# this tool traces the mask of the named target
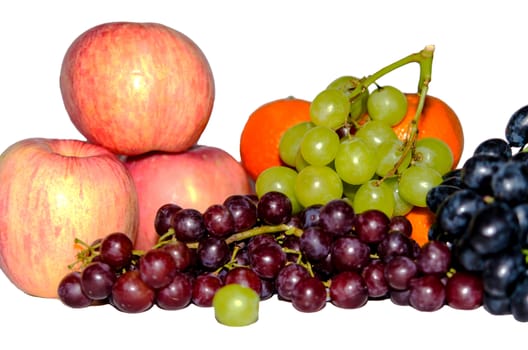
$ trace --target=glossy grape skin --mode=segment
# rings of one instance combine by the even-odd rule
[[[149,309],[154,305],[155,299],[155,291],[151,288],[141,279],[139,271],[136,270],[132,271],[128,271],[118,277],[112,288],[111,303],[120,311],[128,313],[136,313],[143,312]]]
[[[101,243],[99,250],[101,260],[111,266],[115,271],[122,269],[128,265],[132,259],[133,249],[133,242],[126,234],[119,232],[115,232],[105,236]]]
[[[391,220],[384,212],[374,209],[369,210],[356,214],[354,220],[354,232],[358,237],[362,241],[369,244],[373,244],[381,242],[385,238],[389,231]]]
[[[409,304],[414,308],[420,311],[432,312],[438,310],[444,306],[445,302],[445,287],[439,276],[435,275],[423,275],[413,279],[410,284]]]
[[[423,207],[427,207],[426,198],[427,194],[430,189],[438,185],[442,182],[442,176],[437,170],[424,166],[420,166],[410,166],[402,172],[399,182],[399,194],[405,201],[415,206]]]
[[[143,281],[152,288],[157,289],[164,287],[172,281],[177,271],[175,261],[169,252],[159,249],[151,249],[139,258],[139,266],[140,276]]]
[[[93,261],[82,270],[81,275],[81,285],[84,292],[91,300],[103,300],[109,297],[112,291],[112,287],[116,280],[116,275],[111,266],[101,261]]]
[[[426,137],[419,139],[416,143],[414,156],[415,160],[414,165],[419,165],[433,168],[442,175],[444,175],[452,169],[454,162],[453,154],[448,144],[439,138],[431,137]]]
[[[169,243],[165,244],[161,247],[159,249],[166,252],[170,254],[173,259],[175,263],[175,269],[178,271],[186,271],[193,263],[193,253],[189,247],[184,243],[180,241],[172,241]]]
[[[310,109],[310,120],[316,125],[321,125],[333,129],[335,129],[346,122],[350,109],[350,103],[345,93],[340,90],[331,88],[323,90],[316,95],[311,104]]]
[[[387,262],[386,262],[384,275],[390,288],[398,290],[405,290],[409,288],[411,280],[417,275],[418,270],[416,265],[413,260],[406,256],[395,256]]]
[[[289,128],[283,133],[279,142],[279,155],[281,160],[287,165],[291,167],[295,167],[296,157],[298,153],[300,148],[301,142],[305,133],[310,129],[316,125],[309,121],[299,122],[301,123],[296,124]]]
[[[486,259],[486,263],[482,272],[482,278],[484,291],[489,295],[496,297],[508,297],[512,292],[518,279],[526,270],[525,256],[520,249],[512,249],[508,251]]]
[[[318,226],[320,223],[320,214],[321,208],[324,206],[321,204],[313,204],[303,209],[299,216],[300,218],[301,224],[301,228],[306,228],[314,226]]]
[[[478,155],[472,156],[465,161],[463,165],[462,182],[469,188],[481,194],[486,195],[492,193],[491,186],[491,181],[492,177],[498,170],[505,160],[492,156],[482,154],[484,155]]]
[[[256,249],[250,253],[250,266],[261,278],[268,279],[274,279],[282,268],[286,263],[286,254],[278,243],[268,243],[261,245]]]
[[[59,283],[57,293],[60,301],[67,306],[74,308],[82,308],[90,306],[93,302],[92,299],[87,296],[83,290],[81,284],[81,273],[78,271],[72,271],[63,277]]]
[[[387,296],[390,290],[384,274],[385,268],[385,263],[379,259],[375,259],[370,261],[368,265],[364,267],[361,273],[367,287],[368,294],[370,298],[381,298]]]
[[[393,215],[395,204],[394,196],[392,188],[384,182],[380,182],[376,180],[370,180],[359,187],[353,199],[353,207],[356,213],[360,213],[369,210],[375,209],[381,211],[390,217]]]
[[[277,191],[286,194],[289,198],[292,204],[292,214],[297,214],[301,211],[302,207],[295,194],[295,181],[297,177],[297,171],[287,166],[273,166],[262,171],[255,181],[255,189],[256,195],[260,198],[266,193],[272,191]]]
[[[474,214],[468,226],[468,230],[467,234],[469,243],[479,254],[491,254],[500,252],[516,241],[516,236],[520,230],[514,212],[507,206],[499,202],[495,202],[485,206]]]
[[[219,289],[224,285],[222,279],[216,275],[207,273],[205,274],[201,274],[195,277],[192,284],[192,296],[191,300],[193,304],[202,307],[211,307],[212,305],[214,296],[218,289]]]
[[[291,303],[296,310],[303,312],[315,312],[319,311],[325,307],[327,299],[327,291],[322,281],[314,277],[309,277],[301,280],[294,287],[291,297]]]
[[[511,205],[519,204],[525,202],[528,197],[528,165],[518,162],[510,161],[502,164],[492,176],[490,182],[491,192],[494,197]]]
[[[240,284],[232,283],[223,286],[217,290],[213,298],[212,303],[214,310],[216,320],[223,325],[237,327],[246,326],[256,322],[258,319],[260,298],[254,289]]]
[[[396,256],[401,256],[412,257],[412,246],[410,237],[405,234],[401,232],[392,232],[384,237],[378,244],[376,250],[379,257],[382,261],[386,262],[390,260]]]
[[[332,128],[320,125],[314,127],[309,129],[304,135],[300,145],[300,151],[303,159],[308,163],[312,165],[322,166],[331,163],[334,159],[340,144],[340,140],[338,135]]]
[[[238,266],[229,270],[224,277],[224,285],[232,284],[234,283],[251,288],[260,296],[262,292],[262,283],[260,277],[251,269],[247,267],[243,266]]]
[[[336,271],[359,271],[369,264],[370,258],[370,246],[356,237],[347,235],[339,237],[332,242],[331,247],[331,261]]]
[[[319,211],[319,224],[322,228],[324,230],[335,236],[339,236],[348,233],[352,230],[355,214],[353,207],[346,201],[342,199],[335,199],[325,204]]]
[[[374,90],[370,95],[367,101],[367,112],[372,119],[382,121],[392,126],[397,124],[402,120],[406,113],[408,104],[407,99],[401,91],[393,86],[388,85],[386,86],[382,86]]]
[[[365,141],[357,137],[352,137],[341,142],[339,147],[335,156],[334,165],[336,172],[342,180],[349,184],[355,185],[362,184],[371,179],[374,175],[378,166],[378,157],[375,150]]]
[[[197,256],[201,266],[208,270],[215,270],[221,267],[226,263],[227,263],[230,257],[230,249],[225,240],[214,236],[207,236],[199,241],[197,251]]]
[[[230,196],[224,200],[223,205],[226,206],[231,213],[233,217],[234,221],[234,232],[240,232],[246,230],[252,227],[256,224],[258,217],[256,204],[247,197],[248,196],[234,194]]]
[[[342,182],[338,174],[330,168],[325,166],[315,166],[311,165],[302,169],[298,174],[295,180],[295,195],[299,202],[304,208],[314,204],[325,204],[331,200],[341,198],[343,191],[343,187]]]
[[[337,274],[332,278],[329,289],[329,295],[331,303],[338,307],[350,309],[358,308],[366,304],[369,296],[367,286],[361,274],[355,271],[344,271]]]
[[[468,310],[475,309],[481,306],[483,302],[484,289],[483,288],[482,280],[479,275],[464,271],[459,271],[447,279],[445,287],[446,301],[447,305],[455,309]]]
[[[195,209],[189,208],[185,208],[180,210],[174,214],[173,225],[174,231],[177,239],[183,242],[196,242],[206,235],[207,231],[204,222],[202,213]]]
[[[390,218],[388,229],[388,233],[396,232],[400,232],[410,237],[412,234],[412,224],[409,219],[405,216],[394,216]]]
[[[280,270],[277,276],[276,281],[276,287],[277,293],[279,298],[283,300],[291,301],[291,296],[296,284],[301,280],[310,276],[308,270],[303,266],[299,264],[295,263],[289,263]]]
[[[498,158],[504,160],[509,160],[512,156],[512,150],[508,142],[503,139],[499,138],[491,138],[483,141],[479,144],[477,146],[474,150],[473,155],[486,155]]]
[[[433,240],[425,243],[422,247],[419,255],[416,260],[417,267],[420,272],[426,274],[430,274],[445,275],[451,266],[451,251],[447,244],[442,242]]]
[[[167,310],[178,310],[186,307],[192,302],[192,283],[187,275],[181,272],[176,272],[171,282],[156,292],[156,304],[161,308]]]
[[[205,228],[209,234],[222,238],[234,233],[235,229],[235,222],[230,210],[226,206],[222,204],[212,204],[204,211],[203,215],[203,219]]]
[[[312,226],[304,230],[300,238],[300,243],[301,251],[306,257],[310,261],[315,262],[320,260],[327,256],[330,252],[333,238],[332,234],[318,226]]]
[[[257,214],[259,219],[264,223],[270,225],[276,225],[283,224],[289,221],[292,215],[292,211],[293,209],[291,201],[287,195],[277,191],[270,191],[261,196],[257,205]]]
[[[173,203],[166,203],[157,210],[156,215],[154,221],[154,225],[157,235],[161,236],[168,232],[173,225],[172,223],[174,214],[182,208],[178,205]]]
[[[429,190],[426,196],[426,205],[432,212],[436,213],[438,209],[444,200],[452,194],[460,190],[460,187],[455,186],[451,185],[441,184],[434,187]]]
[[[512,147],[521,147],[525,145],[528,141],[528,105],[520,108],[512,114],[508,121],[506,126],[505,133],[506,139]]]
[[[353,98],[350,102],[350,110],[349,115],[352,120],[354,120],[362,116],[366,113],[367,107],[367,103],[370,92],[368,89],[363,89],[359,95]],[[353,90],[359,85],[360,81],[357,77],[351,76],[341,76],[332,81],[327,87],[327,89],[336,89],[344,92],[348,99],[350,100],[350,96]]]

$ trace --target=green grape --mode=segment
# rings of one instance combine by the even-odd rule
[[[349,115],[352,120],[356,120],[363,116],[367,111],[367,103],[370,92],[366,87],[361,93],[350,100],[352,91],[360,84],[360,79],[352,76],[341,76],[333,81],[328,85],[327,89],[336,89],[344,92],[347,97],[350,101],[350,110]]]
[[[451,170],[454,160],[453,154],[450,147],[443,140],[432,137],[428,137],[417,140],[415,148],[415,164],[430,167],[438,171],[442,175]]]
[[[386,176],[389,172],[393,170],[397,163],[403,155],[404,144],[401,140],[397,139],[398,140],[391,140],[387,142],[380,145],[377,152],[379,159],[378,165],[376,170],[376,174],[382,177]],[[398,168],[398,173],[400,173],[409,166],[412,158],[411,152],[407,152],[403,160]]]
[[[314,126],[314,124],[310,122],[301,122],[287,129],[283,134],[279,142],[279,155],[281,159],[285,164],[295,168],[296,158],[297,154],[300,148],[300,144],[303,137],[306,132]]]
[[[423,166],[411,166],[402,172],[399,182],[399,193],[402,198],[409,203],[415,206],[426,207],[426,196],[428,191],[442,182],[442,176],[439,172],[432,168]]]
[[[246,326],[255,323],[258,319],[260,297],[254,289],[237,283],[230,283],[218,289],[213,297],[212,304],[214,311],[216,320],[223,325],[235,327]]]
[[[381,121],[375,120],[370,120],[366,123],[360,126],[354,135],[359,138],[363,140],[373,149],[377,149],[380,145],[384,144],[393,140],[399,140],[395,132],[391,126]]]
[[[295,194],[301,205],[305,207],[316,204],[325,204],[330,200],[342,198],[343,192],[343,184],[338,174],[333,170],[326,166],[319,166],[309,165],[302,169],[297,175],[295,183]]]
[[[356,185],[364,183],[371,179],[375,174],[376,169],[378,165],[378,158],[376,152],[365,142],[363,140],[356,137],[352,137],[342,141],[338,149],[334,162],[335,170],[342,180],[352,185]]]
[[[312,165],[326,165],[333,161],[340,144],[340,140],[338,135],[334,130],[324,126],[319,125],[311,128],[305,133],[301,141],[300,148],[302,156],[306,162]]]
[[[336,129],[343,125],[347,120],[350,109],[350,104],[347,97],[344,92],[336,89],[325,89],[316,96],[311,103],[310,108],[310,113],[311,121],[316,125],[325,126],[332,129]]]
[[[309,165],[310,165],[303,157],[301,151],[299,150],[296,156],[295,165],[295,169],[299,172],[305,167]]]
[[[367,110],[370,117],[374,120],[382,121],[392,126],[397,124],[406,116],[408,104],[406,96],[398,89],[392,86],[383,86],[373,91],[370,95],[367,102]]]
[[[283,193],[289,198],[292,204],[292,212],[296,213],[300,212],[302,208],[295,194],[295,181],[298,174],[296,170],[286,166],[274,166],[268,168],[261,172],[255,181],[255,193],[259,198],[267,192],[276,191]]]
[[[395,205],[393,192],[391,187],[383,182],[375,180],[370,180],[359,187],[354,197],[353,203],[353,207],[356,213],[360,213],[372,209],[376,209],[384,212],[387,216],[392,217]]]
[[[412,210],[414,206],[401,198],[399,194],[399,181],[398,177],[394,176],[386,179],[383,182],[390,187],[391,187],[394,198],[394,206],[393,215],[396,216],[401,215],[405,215]]]

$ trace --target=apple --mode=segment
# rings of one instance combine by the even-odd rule
[[[203,213],[210,205],[222,203],[229,195],[253,193],[253,184],[248,174],[241,164],[227,152],[219,148],[197,144],[188,150],[180,153],[154,152],[132,157],[127,157],[124,161],[135,183],[138,195],[139,205],[139,228],[135,248],[143,250],[151,248],[157,241],[159,237],[154,229],[154,222],[157,211],[163,205],[169,203],[177,204],[182,208],[190,208],[195,209]]]
[[[77,238],[88,244],[113,232],[124,232],[135,242],[139,220],[137,196],[133,180],[126,168],[118,157],[105,148],[78,140],[35,138],[28,138],[14,143],[0,155],[0,268],[15,286],[30,295],[46,298],[57,298],[58,283],[69,272],[68,265],[76,261],[77,254],[85,247],[74,242]]]
[[[116,154],[135,155],[155,150],[171,152],[182,152],[197,142],[209,121],[214,101],[215,91],[213,75],[208,60],[196,43],[182,33],[159,23],[109,22],[90,28],[75,39],[65,53],[60,71],[60,88],[65,108],[74,126],[89,142],[104,146]]]

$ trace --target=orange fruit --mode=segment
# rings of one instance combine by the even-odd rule
[[[279,156],[279,146],[280,140],[283,134],[288,128],[301,122],[310,120],[310,106],[311,102],[293,97],[287,97],[266,103],[256,109],[248,118],[241,134],[240,143],[240,153],[241,163],[251,177],[255,180],[262,171],[273,166],[284,165]]]
[[[411,222],[412,226],[412,233],[411,237],[421,246],[429,241],[428,236],[429,230],[435,219],[435,215],[429,208],[425,207],[415,207],[409,212],[404,216]]]
[[[440,99],[427,94],[418,126],[418,139],[426,137],[435,137],[440,139],[447,143],[453,154],[454,163],[452,169],[456,168],[462,155],[464,144],[464,136],[462,126],[458,117],[450,106]],[[418,94],[406,94],[408,102],[408,109],[406,114],[402,121],[393,127],[400,140],[404,140],[408,137],[410,129],[409,126],[415,115],[419,100]]]

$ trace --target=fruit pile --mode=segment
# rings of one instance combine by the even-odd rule
[[[493,314],[511,314],[517,321],[528,322],[528,284],[527,253],[528,219],[527,106],[514,113],[506,126],[506,138],[484,140],[459,168],[464,139],[460,121],[448,104],[428,94],[434,49],[433,45],[397,61],[364,78],[345,76],[335,79],[311,101],[289,98],[264,105],[251,115],[240,137],[241,163],[220,149],[196,144],[209,119],[214,97],[214,81],[207,60],[196,44],[181,33],[162,25],[120,22],[95,26],[78,37],[67,51],[62,65],[60,85],[65,107],[74,125],[87,140],[25,139],[8,148],[0,158],[0,234],[0,267],[14,284],[29,295],[58,298],[73,309],[108,303],[124,313],[144,312],[155,306],[171,311],[194,305],[214,308],[216,319],[223,324],[241,327],[258,321],[259,301],[276,297],[302,312],[317,312],[329,304],[348,309],[363,307],[370,300],[390,299],[394,303],[429,312],[448,306],[458,309],[484,308]],[[378,85],[383,76],[409,63],[419,63],[418,93],[404,93],[395,86]],[[420,229],[412,219],[424,214],[431,222]]]

